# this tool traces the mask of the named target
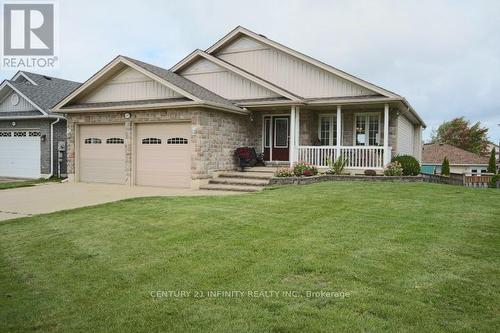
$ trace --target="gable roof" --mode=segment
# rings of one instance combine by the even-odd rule
[[[12,80],[5,80],[0,87],[3,89],[9,87],[20,95],[30,103],[43,114],[47,116],[50,112],[50,109],[62,98],[78,87],[80,83],[48,76],[24,71],[19,71],[13,78]],[[27,81],[21,82],[15,81],[22,75]]]
[[[248,112],[240,108],[231,102],[220,96],[197,84],[188,80],[181,76],[166,69],[125,56],[119,55],[89,79],[77,89],[53,107],[56,112],[64,112],[64,109],[68,109],[67,105],[92,86],[107,73],[120,64],[132,67],[137,70],[155,80],[180,94],[198,105],[205,105],[225,109],[242,113]],[[95,104],[91,105],[79,105],[76,107],[71,107],[71,109],[81,109],[100,106]],[[171,101],[161,101],[158,103],[168,107],[169,102],[173,105],[179,100],[171,100]],[[144,101],[144,104],[152,105],[151,102]],[[138,105],[139,103],[135,102],[130,105]]]
[[[443,161],[445,157],[447,157],[451,165],[488,165],[488,158],[465,150],[448,144],[435,143],[433,144],[427,144],[423,145],[422,158],[422,164],[436,164],[440,165]]]
[[[245,78],[250,81],[267,89],[277,94],[289,99],[293,101],[300,101],[303,99],[301,97],[286,90],[270,82],[247,71],[205,52],[199,49],[197,49],[187,56],[171,68],[170,70],[174,72],[179,72],[190,64],[191,64],[199,58],[203,58],[233,73]]]
[[[211,54],[215,53],[233,40],[243,35],[250,37],[262,43],[277,49],[296,58],[300,59],[333,74],[357,84],[387,97],[393,98],[402,96],[350,74],[311,57],[304,54],[265,37],[241,26],[238,26],[206,50],[207,53]]]

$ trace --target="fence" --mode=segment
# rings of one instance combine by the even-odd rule
[[[436,174],[422,173],[422,177],[424,182],[433,183],[445,184],[470,187],[477,188],[487,188],[493,177],[493,174],[469,175],[455,173],[452,173],[448,176],[438,175]]]

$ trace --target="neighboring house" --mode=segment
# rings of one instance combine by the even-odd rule
[[[53,114],[50,110],[55,104],[77,87],[80,83],[23,71],[18,71],[11,80],[4,80],[0,86],[0,176],[5,177],[37,178],[44,177],[48,178],[53,175],[66,176],[66,161],[64,152],[60,157],[58,151],[65,149],[66,137],[66,120],[60,115]]]
[[[68,116],[68,171],[70,178],[77,181],[184,187],[197,186],[200,180],[211,177],[214,172],[237,168],[234,149],[241,146],[252,146],[264,154],[269,163],[290,165],[297,161],[304,161],[326,168],[328,160],[344,156],[348,160],[347,169],[357,173],[370,168],[381,172],[394,154],[410,154],[420,160],[422,128],[426,125],[407,101],[401,96],[330,66],[241,27],[237,27],[205,51],[197,49],[169,70],[123,56],[118,56],[71,94],[55,106],[54,111]]]
[[[440,174],[441,172],[441,166],[445,157],[449,159],[451,173],[470,174],[478,174],[487,172],[488,164],[488,157],[482,156],[448,144],[434,143],[436,144],[424,144],[423,147],[421,168],[423,173]]]

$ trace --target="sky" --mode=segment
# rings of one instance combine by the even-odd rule
[[[229,1],[160,1],[152,0],[130,1],[58,0],[60,62],[57,70],[44,71],[45,74],[83,82],[119,54],[130,56],[162,67],[169,68],[195,49],[206,49],[236,26],[240,25],[324,62],[406,97],[428,126],[423,139],[428,139],[432,130],[444,121],[463,115],[473,123],[478,121],[490,129],[488,138],[497,143],[500,139],[500,29],[500,1],[403,1],[321,1],[275,0]],[[1,69],[0,80],[9,78],[15,73]]]

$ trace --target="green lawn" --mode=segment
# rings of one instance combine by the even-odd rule
[[[54,177],[56,178],[47,179],[39,178],[41,179],[23,180],[8,182],[0,182],[0,190],[13,189],[11,188],[28,187],[38,185],[43,183],[60,181],[62,179]]]
[[[150,198],[136,199],[0,223],[0,332],[242,332],[303,332],[330,331],[498,332],[500,328],[500,191],[491,189],[470,189],[443,185],[335,182],[282,188],[249,195],[179,198]],[[186,297],[157,297],[156,291],[185,291],[191,294]],[[234,293],[235,297],[207,296],[207,291],[244,291],[244,296]],[[338,292],[338,294],[308,297],[310,291]],[[277,291],[270,298],[247,292]]]

